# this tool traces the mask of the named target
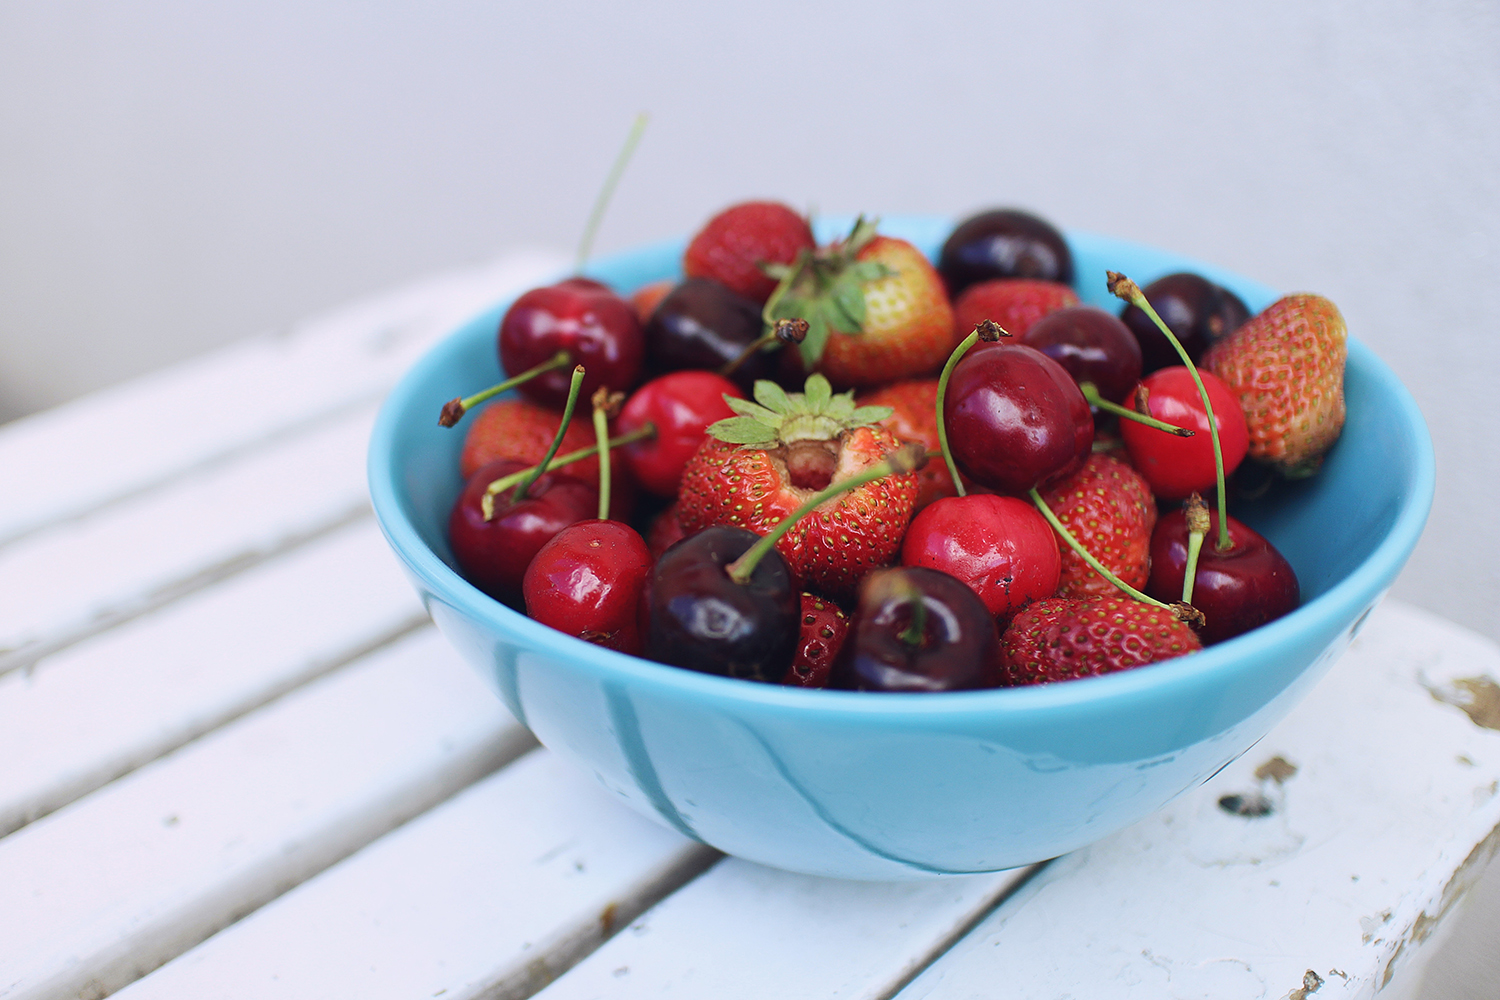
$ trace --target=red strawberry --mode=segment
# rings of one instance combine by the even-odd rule
[[[938,380],[934,378],[895,382],[859,397],[861,405],[890,407],[893,413],[879,423],[901,439],[925,444],[931,452],[939,448],[936,407]],[[917,473],[918,491],[914,510],[919,511],[935,500],[956,494],[949,471],[942,461],[931,461]]]
[[[686,276],[710,278],[759,303],[764,303],[777,285],[777,280],[760,269],[762,264],[791,264],[801,251],[813,249],[815,241],[807,220],[780,202],[752,201],[731,206],[713,217],[693,238],[683,256],[683,271]]]
[[[1002,683],[1007,686],[1045,683],[1106,674],[1172,658],[1203,648],[1190,626],[1180,621],[1172,611],[1126,597],[1054,598],[1037,601],[1017,614],[1001,639]]]
[[[732,398],[728,403],[741,415],[710,426],[710,437],[686,465],[679,490],[679,521],[689,534],[711,525],[728,524],[764,534],[832,482],[850,477],[879,462],[902,444],[891,432],[869,425],[889,414],[885,408],[855,407],[851,392],[834,396],[827,380],[817,373],[808,378],[804,393],[788,393],[769,380],[755,383],[756,403]],[[893,562],[911,515],[917,487],[915,474],[888,476],[828,500],[788,531],[776,545],[798,581],[833,595],[850,594],[868,570]]]
[[[773,318],[801,318],[810,325],[799,351],[804,369],[820,371],[840,386],[874,386],[897,379],[936,373],[957,343],[953,335],[952,309],[940,277],[925,256],[906,240],[877,235],[874,224],[860,218],[845,241],[800,256],[794,265],[772,269],[783,278],[783,287],[770,305]]]
[[[1056,310],[1079,305],[1081,300],[1069,286],[1056,282],[1031,279],[992,279],[972,285],[963,291],[953,303],[955,336],[958,340],[966,337],[981,321],[992,320],[1018,340],[1035,321]]]
[[[1294,478],[1314,473],[1341,431],[1345,417],[1343,381],[1347,350],[1347,326],[1337,307],[1328,299],[1310,293],[1283,297],[1214,346],[1204,355],[1203,366],[1223,380],[1240,400],[1249,431],[1249,455]]]
[[[653,560],[657,559],[673,544],[686,535],[678,517],[679,506],[674,502],[654,518],[650,523],[646,537],[648,550]]]
[[[557,411],[518,397],[496,400],[471,418],[460,459],[460,471],[466,480],[480,467],[501,458],[509,458],[531,466],[544,457],[556,435],[561,416]],[[558,454],[592,446],[597,442],[590,422],[582,418],[574,418],[566,431]],[[599,473],[597,458],[587,458],[570,465],[566,471],[575,478],[597,484]]]
[[[801,611],[799,644],[794,660],[782,683],[792,686],[820,688],[826,686],[833,663],[843,645],[849,626],[848,616],[833,602],[804,592],[801,596]]]
[[[1131,586],[1142,590],[1149,576],[1151,536],[1158,516],[1155,501],[1144,478],[1124,461],[1095,452],[1078,471],[1041,491],[1045,501],[1076,540],[1104,565]],[[1116,596],[1119,590],[1087,564],[1059,535],[1058,540],[1062,561],[1062,575],[1057,594],[1064,597]]]

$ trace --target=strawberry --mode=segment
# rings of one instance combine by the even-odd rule
[[[777,280],[762,269],[764,264],[792,264],[801,252],[810,250],[816,245],[808,221],[780,202],[753,201],[734,205],[716,215],[693,237],[684,254],[683,269],[685,276],[710,278],[759,303],[764,303],[777,286]]]
[[[1001,639],[1002,683],[1007,686],[1046,683],[1111,673],[1186,654],[1203,648],[1194,631],[1170,610],[1122,596],[1080,598],[1051,597],[1030,605],[1016,615]]]
[[[754,384],[755,401],[728,399],[739,416],[711,425],[710,436],[685,466],[679,491],[679,520],[688,534],[714,524],[728,524],[764,534],[829,484],[868,469],[902,444],[888,430],[870,425],[890,414],[885,407],[855,407],[852,391],[833,396],[827,379],[816,373],[808,377],[803,393],[787,393],[774,383],[762,380]],[[917,489],[916,474],[887,476],[827,500],[785,534],[776,545],[798,581],[835,596],[851,593],[867,571],[893,561],[910,518]]]
[[[800,687],[826,687],[833,663],[843,644],[849,628],[849,617],[832,601],[804,592],[801,596],[801,611],[799,645],[793,662],[782,683]]]
[[[1149,577],[1151,536],[1158,516],[1155,501],[1144,478],[1125,462],[1096,451],[1079,470],[1041,491],[1045,501],[1076,540],[1104,565],[1132,587],[1143,589]],[[1119,590],[1087,564],[1059,535],[1058,541],[1062,562],[1062,575],[1057,594],[1064,597],[1115,596]]]
[[[685,536],[678,514],[678,505],[674,502],[653,518],[648,527],[646,538],[648,550],[653,560],[658,558],[673,544]]]
[[[939,448],[936,407],[938,380],[934,378],[894,382],[858,398],[861,405],[890,407],[893,412],[879,423],[902,440],[921,442],[934,452]],[[935,500],[956,494],[949,471],[942,461],[933,461],[918,472],[918,491],[914,510],[919,511]]]
[[[1068,285],[1057,282],[1029,279],[992,279],[972,285],[964,290],[953,303],[955,337],[960,340],[986,319],[992,320],[1018,340],[1032,323],[1051,312],[1080,304],[1080,299]]]
[[[875,224],[861,217],[845,240],[814,252],[803,252],[792,265],[769,268],[782,282],[766,306],[771,318],[805,319],[810,327],[799,349],[804,369],[822,371],[832,382],[846,386],[874,386],[897,379],[937,372],[955,345],[951,305],[939,275],[923,254],[908,241],[876,234]]]
[[[519,397],[510,397],[496,401],[472,416],[460,458],[460,472],[466,480],[480,467],[501,458],[508,458],[530,465],[537,463],[544,457],[556,435],[561,416],[557,411]],[[558,454],[593,446],[597,442],[589,420],[576,417],[567,428]],[[599,474],[597,458],[587,458],[568,466],[569,474],[586,482],[597,482]]]
[[[1220,378],[1240,400],[1248,427],[1250,456],[1273,466],[1292,479],[1314,473],[1341,431],[1345,417],[1343,381],[1347,350],[1347,326],[1337,307],[1330,300],[1314,294],[1293,294],[1280,299],[1207,351],[1202,365]]]

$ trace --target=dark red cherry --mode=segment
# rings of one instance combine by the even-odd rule
[[[560,349],[569,352],[572,364],[546,373],[520,386],[517,390],[530,399],[561,410],[566,402],[573,365],[582,364],[586,370],[580,393],[587,400],[601,385],[627,393],[640,379],[644,358],[644,336],[633,306],[602,283],[584,278],[571,278],[553,285],[533,289],[518,297],[502,319],[498,333],[498,352],[503,371],[522,372],[553,358]]]
[[[949,446],[959,470],[978,484],[1001,493],[1020,494],[1072,472],[1082,464],[1090,452],[1095,431],[1090,407],[1076,383],[1061,365],[1032,347],[1004,342],[969,352],[953,369],[944,399],[943,412]]]
[[[527,616],[566,633],[624,653],[639,655],[645,648],[638,621],[638,603],[654,563],[644,541],[636,530],[620,521],[595,519],[580,520],[563,529],[541,547],[525,571],[522,588]]]
[[[1062,234],[1048,222],[1030,213],[1013,209],[984,211],[967,219],[957,226],[942,247],[937,268],[947,285],[950,297],[956,297],[972,283],[998,278],[1024,278],[1072,284],[1073,264],[1070,250]]]
[[[858,606],[830,678],[830,687],[852,690],[895,692],[935,692],[995,687],[999,682],[999,639],[996,625],[982,602],[966,584],[944,573],[920,567],[899,567],[871,572],[861,583]]]
[[[1149,415],[1174,426],[1195,430],[1193,437],[1182,437],[1130,420],[1121,420],[1119,430],[1134,466],[1146,480],[1155,496],[1162,499],[1183,499],[1193,492],[1208,492],[1217,486],[1210,424],[1196,384],[1186,366],[1163,368],[1148,375],[1139,383],[1147,391]],[[1236,396],[1211,372],[1198,370],[1214,409],[1226,477],[1234,472],[1248,450],[1248,434],[1244,414]]]
[[[901,564],[941,571],[967,584],[983,602],[990,616],[1008,617],[1027,603],[1053,595],[1059,585],[1061,562],[1057,539],[1048,523],[1031,503],[1016,498],[991,494],[970,494],[963,497],[944,497],[927,506],[913,519],[903,540]]]
[[[703,278],[688,278],[678,285],[658,304],[644,330],[648,369],[654,373],[691,369],[717,370],[735,361],[747,347],[761,336],[763,325],[760,305],[714,280]],[[756,352],[734,371],[733,380],[748,390],[756,379],[775,378],[777,360],[772,353]]]
[[[553,536],[572,523],[595,516],[600,501],[596,486],[560,472],[543,474],[528,489],[527,496],[518,503],[513,502],[514,488],[495,495],[494,518],[485,521],[481,501],[489,483],[527,468],[523,463],[503,459],[484,465],[470,477],[449,515],[449,542],[462,574],[471,584],[495,598],[517,607],[522,601],[522,580],[533,557]]]
[[[1210,511],[1210,527],[1199,553],[1191,604],[1205,615],[1205,625],[1197,631],[1204,644],[1216,643],[1243,633],[1275,619],[1297,608],[1300,600],[1299,583],[1288,561],[1262,536],[1231,516],[1227,519],[1232,548],[1221,552],[1217,547],[1219,518],[1216,511]],[[1185,512],[1180,509],[1161,515],[1153,534],[1151,544],[1151,573],[1145,592],[1162,601],[1181,601],[1187,558],[1188,533]]]
[[[645,656],[658,662],[703,672],[765,682],[781,682],[792,662],[799,638],[798,617],[800,602],[785,561],[773,547],[759,562],[746,585],[737,584],[725,569],[760,539],[753,531],[718,525],[685,537],[662,554],[651,576],[648,635]]]
[[[616,421],[616,433],[624,434],[650,424],[655,427],[655,436],[624,446],[620,451],[636,482],[657,496],[672,497],[676,496],[684,467],[706,436],[708,425],[735,415],[723,397],[742,397],[743,393],[735,383],[710,371],[688,370],[669,373],[647,382],[630,395]]]
[[[1107,311],[1091,306],[1075,306],[1057,310],[1042,317],[1028,327],[1021,342],[1039,350],[1062,365],[1078,383],[1093,382],[1103,399],[1122,404],[1142,375],[1141,351],[1136,339],[1121,320]]]
[[[1244,303],[1232,292],[1194,273],[1183,272],[1167,275],[1144,287],[1141,291],[1167,326],[1180,341],[1196,365],[1208,347],[1246,322],[1250,314]],[[1144,311],[1132,305],[1126,305],[1121,315],[1122,320],[1135,336],[1141,348],[1144,372],[1148,373],[1164,367],[1182,364],[1180,356]]]

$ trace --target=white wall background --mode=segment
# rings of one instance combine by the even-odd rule
[[[95,2],[7,0],[0,7],[0,418],[17,416],[388,285],[528,244],[570,249],[633,114],[646,108],[654,119],[601,233],[600,251],[689,231],[724,203],[763,195],[826,211],[965,213],[998,204],[1027,206],[1062,224],[1172,247],[1288,290],[1319,290],[1340,304],[1356,334],[1399,370],[1426,413],[1438,445],[1440,485],[1433,520],[1396,593],[1500,638],[1500,485],[1494,389],[1500,377],[1500,11],[1492,0],[1331,0],[1226,4],[1173,0],[1130,12],[1102,0],[820,4],[775,0],[733,7],[692,1],[398,4],[313,0]]]

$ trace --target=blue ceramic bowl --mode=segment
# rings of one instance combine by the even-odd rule
[[[1247,751],[1308,691],[1348,643],[1412,551],[1426,518],[1435,485],[1429,434],[1411,398],[1391,371],[1356,341],[1349,345],[1346,430],[1319,474],[1236,512],[1271,539],[1293,564],[1303,587],[1304,606],[1278,621],[1200,653],[1124,673],[1034,688],[938,694],[876,694],[782,688],[691,672],[616,653],[561,634],[487,598],[459,577],[444,533],[448,512],[461,485],[457,469],[462,434],[435,426],[442,401],[499,378],[494,339],[502,303],[449,336],[403,379],[384,404],[370,445],[369,474],[375,514],[438,626],[545,746],[596,775],[603,785],[645,815],[733,855],[792,871],[860,879],[898,879],[1002,869],[1046,859],[1086,845],[1145,817]],[[1195,270],[1234,289],[1255,312],[1277,297],[1270,289],[1176,255],[1082,233],[1069,233],[1084,301],[1114,309],[1103,282],[1107,267],[1146,283],[1173,270]],[[683,244],[676,241],[598,262],[590,273],[622,290],[676,274]],[[895,218],[881,225],[934,255],[953,223],[935,218]]]

